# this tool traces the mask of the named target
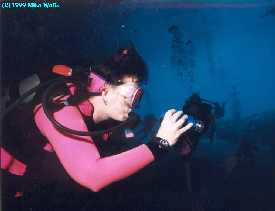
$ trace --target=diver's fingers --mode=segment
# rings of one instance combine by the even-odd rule
[[[179,119],[178,120],[176,123],[176,128],[179,128],[177,129],[181,128],[182,128],[182,127],[186,121],[188,117],[186,114],[184,115]]]
[[[180,117],[181,115],[182,117],[183,111],[178,111],[174,113],[173,113],[171,117],[171,119],[173,122],[177,122]]]
[[[170,118],[176,111],[176,109],[169,109],[166,113],[165,112],[164,119]]]
[[[193,123],[188,123],[187,125],[178,130],[179,135],[183,134],[185,132],[190,129],[193,125]]]

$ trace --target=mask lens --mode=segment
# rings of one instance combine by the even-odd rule
[[[129,99],[130,106],[133,108],[133,107],[137,105],[140,100],[143,93],[142,89],[141,88],[136,86],[136,85],[129,84],[125,84],[120,86],[120,94],[128,99]]]

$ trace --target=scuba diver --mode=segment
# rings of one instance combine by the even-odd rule
[[[208,133],[212,126],[214,117],[213,115],[214,103],[208,100],[202,99],[198,93],[194,93],[184,102],[182,109],[183,112],[188,115],[188,118],[193,118],[192,122],[193,122],[195,129],[189,130],[185,133],[180,136],[179,140],[176,144],[174,148],[181,154],[184,161],[183,164],[187,189],[191,198],[190,198],[192,210],[199,210],[204,209],[205,204],[202,200],[197,198],[198,193],[195,191],[197,185],[192,176],[192,162],[191,158],[195,151],[198,145],[200,140],[203,135]]]
[[[199,140],[202,135],[207,134],[212,130],[213,126],[214,123],[215,125],[215,119],[216,117],[213,111],[216,111],[216,106],[214,102],[201,98],[198,93],[193,93],[186,101],[182,107],[182,111],[190,117],[194,118],[193,119],[193,123],[197,126],[197,130],[190,130],[188,131],[180,137],[181,141],[178,142],[175,147],[179,150],[180,150],[182,155],[190,157],[192,153],[196,148],[198,144]]]
[[[211,142],[212,144],[215,139],[216,135],[216,130],[217,120],[223,117],[224,117],[225,112],[225,108],[226,102],[220,103],[211,101],[206,99],[200,98],[200,96],[196,93],[194,93],[186,103],[185,107],[189,105],[190,104],[195,104],[200,105],[200,113],[201,118],[207,118],[207,120],[208,130],[204,131],[204,133],[207,133],[207,136],[209,139],[210,144]],[[204,117],[202,117],[202,113],[204,113]],[[196,117],[199,114],[195,114]]]
[[[142,94],[141,83],[147,79],[147,69],[145,63],[134,47],[120,49],[102,64],[89,69],[88,79],[75,81],[69,79],[61,80],[55,80],[45,88],[36,91],[36,95],[32,101],[32,109],[28,112],[24,110],[24,105],[20,106],[16,112],[8,108],[3,117],[5,129],[9,133],[3,147],[7,149],[15,157],[26,165],[26,170],[23,175],[24,179],[21,189],[22,196],[20,205],[22,210],[53,210],[62,208],[62,210],[79,210],[83,207],[90,209],[96,209],[102,207],[102,202],[98,200],[96,192],[100,191],[111,184],[131,176],[150,164],[166,155],[178,141],[180,136],[188,131],[194,125],[187,122],[187,116],[184,112],[171,109],[167,111],[154,137],[145,144],[141,144],[125,151],[117,151],[111,147],[112,143],[108,141],[114,131],[122,126],[134,116],[132,111],[140,99]],[[72,69],[67,70],[55,71],[68,77],[72,76]],[[91,196],[95,197],[93,201]]]

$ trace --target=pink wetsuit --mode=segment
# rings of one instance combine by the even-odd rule
[[[27,166],[24,163],[17,159],[6,150],[2,147],[1,148],[1,154],[0,152],[1,158],[1,169],[6,170],[12,174],[19,176],[23,176],[25,174]]]
[[[112,183],[123,179],[137,172],[152,162],[155,158],[149,148],[143,144],[127,151],[107,157],[101,158],[98,150],[91,137],[87,136],[66,135],[55,128],[46,116],[40,103],[34,110],[34,120],[41,133],[45,136],[53,148],[56,154],[67,173],[72,179],[81,185],[95,192]],[[92,118],[93,108],[92,104],[88,101],[83,101],[78,107],[74,106],[66,106],[57,112],[54,113],[54,118],[63,125],[69,128],[80,131],[88,131],[88,129],[83,118],[84,116]]]

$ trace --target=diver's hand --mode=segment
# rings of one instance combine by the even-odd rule
[[[183,126],[187,119],[187,115],[183,115],[183,112],[181,111],[176,111],[175,109],[171,109],[166,112],[162,121],[159,129],[156,135],[158,137],[164,139],[168,141],[170,146],[173,146],[177,141],[180,136],[181,135],[192,127],[192,125],[194,124],[190,123],[183,127]]]

